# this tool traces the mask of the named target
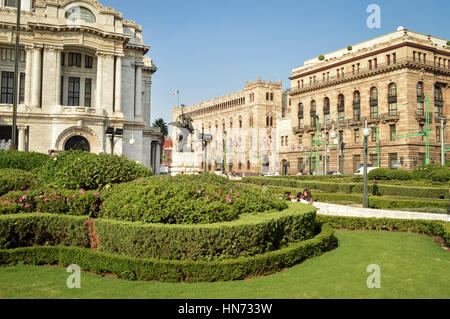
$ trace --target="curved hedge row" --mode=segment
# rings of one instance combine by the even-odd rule
[[[15,169],[19,169],[27,171],[31,171],[40,167],[44,165],[51,160],[50,156],[45,154],[33,152],[23,152],[15,150],[0,150],[0,169],[8,168]]]
[[[37,177],[33,174],[27,171],[22,170],[18,169],[0,169],[0,196],[6,194],[11,191],[16,190],[24,190],[28,189],[36,184]]]
[[[292,244],[285,248],[278,250],[250,257],[242,257],[221,261],[178,261],[137,258],[122,256],[75,247],[31,247],[8,250],[0,250],[0,265],[15,265],[21,263],[37,265],[57,264],[63,266],[67,266],[71,264],[77,264],[84,271],[89,271],[99,274],[113,274],[122,279],[149,281],[153,280],[171,282],[204,282],[240,280],[251,277],[273,274],[281,270],[295,265],[310,257],[320,255],[336,241],[332,227],[327,225],[323,225],[320,233],[312,239]]]
[[[106,219],[99,219],[95,221],[95,230],[99,240],[99,247],[101,251],[126,255],[133,257],[178,260],[208,260],[236,258],[242,256],[251,256],[277,250],[289,244],[309,239],[314,236],[315,219],[317,208],[305,205],[291,205],[288,209],[281,212],[272,212],[261,214],[242,214],[238,220],[214,224],[182,225],[148,224],[136,222],[125,222]]]

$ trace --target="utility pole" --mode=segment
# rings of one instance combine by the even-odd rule
[[[17,0],[17,17],[16,32],[15,55],[15,63],[14,82],[13,105],[12,128],[12,143],[9,149],[17,150],[17,115],[18,93],[18,86],[19,80],[18,82],[19,72],[19,55],[20,33],[20,29],[21,7],[21,0]]]

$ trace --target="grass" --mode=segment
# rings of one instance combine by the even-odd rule
[[[366,232],[339,231],[335,234],[339,240],[340,247],[319,257],[314,258],[292,268],[271,276],[249,280],[232,282],[181,284],[149,282],[129,282],[85,273],[81,274],[81,289],[69,289],[65,286],[68,275],[64,268],[51,267],[17,266],[0,268],[0,299],[23,298],[64,298],[73,299],[113,298],[188,299],[226,299],[255,298],[282,299],[325,298],[402,298],[446,299],[450,298],[450,254],[434,242],[432,238],[416,234],[372,231]],[[374,264],[381,266],[381,289],[368,289],[366,285],[367,277],[371,274],[366,272],[367,266]]]

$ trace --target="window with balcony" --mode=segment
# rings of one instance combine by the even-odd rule
[[[324,120],[325,126],[329,126],[330,124],[330,101],[328,97],[327,96],[324,100],[323,113],[324,111]]]
[[[1,104],[13,104],[14,83],[14,72],[9,72],[3,71],[2,73],[1,86]]]
[[[422,82],[418,82],[417,85],[417,115],[422,116],[424,115],[424,103],[425,99],[424,92],[424,86]]]
[[[69,59],[68,66],[71,67],[81,67],[81,54],[79,53],[71,53],[73,52],[69,53]]]
[[[360,93],[359,91],[355,91],[353,94],[353,117],[354,121],[360,121],[361,119],[361,108]]]
[[[85,102],[84,100],[85,107],[91,107],[92,105],[92,79],[90,78],[86,78],[85,81]]]
[[[345,101],[343,93],[338,96],[338,104],[337,108],[338,112],[338,122],[340,123],[344,123],[345,119]]]
[[[435,85],[434,90],[434,104],[435,104],[434,108],[435,116],[436,118],[443,117],[443,113],[444,101],[441,87],[437,85]]]
[[[395,83],[390,83],[388,89],[388,96],[389,112],[389,116],[396,116],[398,115],[397,110],[397,87]]]
[[[303,128],[304,124],[304,110],[303,103],[299,103],[298,106],[298,116],[299,128]]]
[[[316,127],[316,103],[313,99],[313,101],[311,101],[310,114],[311,125],[314,127]]]
[[[378,117],[378,91],[376,87],[372,87],[370,90],[370,118],[373,119],[377,119]]]

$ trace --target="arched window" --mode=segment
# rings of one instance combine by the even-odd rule
[[[337,106],[338,114],[338,122],[340,123],[344,123],[345,119],[345,101],[344,96],[343,94],[339,94],[338,97],[338,108]]]
[[[324,120],[325,126],[329,126],[330,124],[330,101],[328,97],[325,97],[324,100],[323,112],[324,114]]]
[[[418,82],[417,85],[417,115],[422,116],[424,115],[424,99],[425,101],[424,92],[424,86],[422,82]]]
[[[270,127],[273,127],[273,118],[271,115],[270,120]]]
[[[75,6],[66,11],[65,16],[66,19],[70,21],[77,21],[81,20],[90,23],[94,23],[96,22],[96,18],[94,14],[88,9],[83,7]]]
[[[316,104],[315,100],[312,100],[311,102],[310,111],[310,115],[311,125],[314,127],[316,127]]]
[[[370,90],[370,115],[371,119],[375,119],[378,118],[378,91],[376,87],[372,87]]]
[[[304,126],[304,110],[303,103],[299,103],[298,106],[298,116],[299,124],[299,128],[303,128]]]
[[[434,95],[435,113],[435,117],[444,117],[443,114],[444,101],[441,87],[437,85],[435,85],[434,90]]]
[[[389,116],[397,116],[397,87],[395,83],[391,83],[388,87],[388,96],[389,112]]]
[[[73,136],[67,140],[64,147],[65,151],[74,150],[79,150],[83,151],[90,152],[90,145],[87,139],[81,136]]]
[[[353,96],[353,117],[354,121],[360,121],[361,119],[361,107],[360,92],[358,91],[354,91]]]

